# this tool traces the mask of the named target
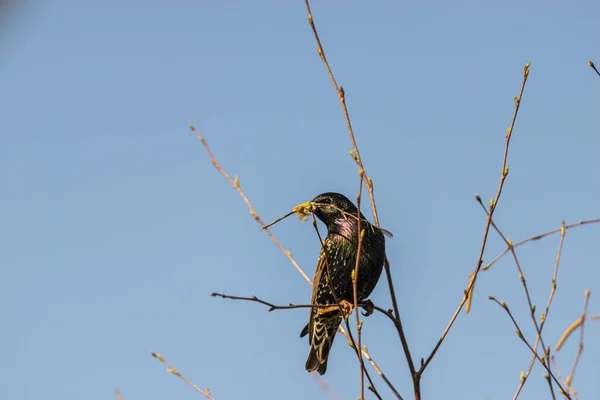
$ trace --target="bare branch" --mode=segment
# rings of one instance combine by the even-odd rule
[[[386,376],[381,370],[379,367],[371,357],[366,346],[363,346],[362,352],[365,357],[371,364],[376,371],[388,385],[393,392],[399,400],[403,400],[402,396],[397,392],[395,388],[391,383]]]
[[[524,289],[528,304],[530,315],[537,333],[534,349],[537,355],[537,347],[540,342],[543,349],[547,349],[546,354],[545,361],[548,369],[551,369],[549,347],[547,348],[544,342],[540,325],[538,325],[535,313],[536,307],[533,305],[525,277],[518,258],[510,240],[502,232],[493,220],[484,204],[479,197],[477,200],[486,214],[493,227],[505,243],[510,249],[516,266],[518,270],[520,279]],[[562,245],[564,238],[564,228],[563,233],[559,247],[559,254],[556,262],[555,275],[557,271],[558,262],[562,249]],[[554,392],[551,379],[548,379],[548,383],[552,394],[554,398]],[[552,283],[552,288],[551,297],[556,287],[556,275],[555,277]],[[526,375],[521,381],[521,385],[523,385],[527,377]],[[562,226],[564,227],[564,220]]]
[[[205,148],[210,158],[213,165],[238,192],[248,207],[251,215],[286,256],[292,264],[305,280],[310,284],[312,284],[311,280],[301,267],[300,267],[292,256],[290,251],[283,247],[283,246],[278,240],[269,230],[265,228],[265,225],[239,184],[239,178],[236,176],[234,180],[227,174],[217,161],[203,136],[198,133],[194,126],[190,126],[191,130],[199,139]]]
[[[202,389],[200,388],[174,368],[171,364],[166,361],[161,354],[151,351],[150,354],[156,359],[163,363],[167,368],[167,372],[168,372],[178,377],[192,387],[197,391],[205,396],[208,400],[215,400],[210,394],[208,389]]]
[[[360,261],[360,257],[364,233],[361,229],[361,213],[360,209],[364,175],[363,176],[364,171],[362,169],[359,174],[360,175],[359,190],[357,197],[357,227],[358,241],[355,265],[352,277],[353,293],[353,298],[355,311],[357,335],[357,348],[362,349],[361,341],[362,325],[360,318],[358,307],[358,281]],[[365,367],[362,352],[357,352],[360,364],[360,379],[361,395],[360,399],[364,400],[364,375]]]
[[[600,71],[598,71],[598,70],[593,62],[594,61],[589,61],[588,65],[598,74],[599,77],[600,75]]]
[[[467,302],[467,313],[469,310],[469,305],[473,295],[473,291],[477,277],[482,267],[483,259],[493,215],[499,201],[504,186],[504,182],[508,174],[507,160],[511,137],[521,103],[524,90],[529,73],[529,69],[530,63],[527,63],[524,68],[523,80],[518,98],[515,98],[515,108],[511,124],[506,134],[506,138],[500,180],[495,198],[490,201],[490,207],[489,216],[485,228],[475,271],[471,275],[471,279],[467,289],[464,292],[463,298],[431,353],[423,363],[417,374],[421,376],[424,371],[433,358],[446,337],[463,307]]]
[[[532,347],[524,336],[517,322],[513,316],[508,306],[503,302],[498,301],[495,297],[489,295],[489,299],[496,303],[505,310],[512,321],[516,329],[517,336],[525,343],[532,353],[536,358],[544,367],[548,373],[548,374],[559,388],[560,393],[569,399],[571,399],[570,395],[566,392],[559,381],[554,374],[546,364],[542,358],[540,358],[536,351]],[[546,358],[545,354],[543,357]],[[553,397],[554,395],[552,391]]]
[[[536,338],[534,345],[534,351],[537,353],[538,346],[541,338],[541,333],[545,325],[554,296],[557,287],[558,269],[561,257],[566,231],[564,219],[561,223],[561,236],[558,248],[557,256],[555,260],[551,289],[545,310],[545,312],[541,314],[541,319],[539,333]],[[534,354],[531,360],[528,369],[521,380],[519,385],[513,398],[513,400],[517,399],[521,391],[533,368],[536,359]],[[551,383],[549,381],[550,388],[552,389]],[[550,354],[547,351],[547,356]],[[514,245],[513,250],[514,252]]]
[[[343,110],[350,138],[353,148],[351,154],[359,169],[359,174],[367,176],[358,148],[347,108],[345,98],[345,92],[343,88],[339,86],[336,80],[328,62],[319,36],[314,22],[310,6],[309,1],[305,0],[305,4],[308,12],[308,20],[316,40],[318,53],[323,62],[328,74],[337,94]],[[374,198],[373,189],[373,184],[371,178],[366,178],[365,183],[368,188],[375,224],[380,227],[379,219]]]
[[[571,224],[559,227],[540,234],[529,237],[513,244],[512,246],[515,248],[520,246],[531,241],[539,240],[553,234],[560,232],[564,229],[566,230],[577,227],[589,224],[593,224],[600,223],[600,218],[595,219],[581,221]],[[493,259],[481,268],[483,271],[488,269],[507,253],[511,250],[507,247],[504,251],[499,254]]]
[[[308,12],[308,20],[316,41],[318,53],[323,62],[332,83],[338,96],[344,115],[351,143],[353,148],[350,152],[358,167],[361,180],[366,177],[365,181],[369,194],[375,225],[380,227],[380,223],[374,196],[374,188],[372,179],[367,176],[356,141],[346,104],[345,92],[343,88],[339,86],[328,62],[315,25],[309,1],[305,0],[305,4]],[[399,324],[400,337],[413,381],[414,389],[416,399],[420,398],[420,387],[415,367],[409,349],[406,338],[402,330],[402,325]],[[394,289],[389,262],[388,263],[387,257],[384,266],[396,319],[400,321],[400,316]]]

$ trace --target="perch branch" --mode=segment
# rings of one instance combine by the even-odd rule
[[[343,88],[338,84],[326,57],[320,38],[315,25],[309,1],[305,0],[309,23],[317,44],[318,53],[326,69],[341,104],[347,127],[351,143],[353,148],[350,153],[357,165],[361,178],[366,176],[365,183],[369,194],[375,225],[380,227],[380,223],[374,196],[374,187],[372,179],[367,176],[353,130],[346,103],[345,92]],[[414,390],[416,399],[420,399],[420,386],[419,381],[406,338],[402,330],[402,325],[399,323],[399,334],[413,381]],[[394,289],[389,262],[388,263],[387,257],[384,266],[396,319],[400,321],[400,316]]]

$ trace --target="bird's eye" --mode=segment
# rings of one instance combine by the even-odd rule
[[[332,199],[328,197],[325,197],[323,198],[318,202],[322,204],[328,204],[326,205],[332,204]]]

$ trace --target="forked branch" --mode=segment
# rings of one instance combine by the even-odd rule
[[[469,310],[476,279],[482,267],[484,253],[486,248],[488,236],[493,216],[501,196],[505,180],[508,175],[509,170],[507,164],[508,153],[512,134],[521,103],[523,94],[529,73],[529,69],[530,63],[527,63],[524,68],[522,83],[519,96],[514,98],[515,108],[510,126],[507,131],[499,184],[495,198],[490,200],[489,214],[484,231],[483,237],[475,270],[471,275],[471,279],[460,303],[431,353],[423,363],[418,373],[419,378],[420,377],[436,353],[443,342],[465,304],[467,304],[467,313]]]

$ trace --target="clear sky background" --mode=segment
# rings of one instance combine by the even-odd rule
[[[201,397],[148,354],[154,349],[200,387],[209,387],[216,399],[306,399],[328,398],[304,368],[309,343],[298,336],[308,317],[307,310],[268,312],[262,305],[210,298],[210,291],[257,296],[279,304],[309,302],[311,289],[251,217],[240,197],[212,166],[198,139],[187,128],[192,122],[206,138],[223,167],[239,180],[261,217],[268,222],[323,191],[339,191],[354,199],[359,180],[341,109],[317,51],[302,1],[29,1],[0,14],[0,236],[1,328],[0,399],[113,399],[117,387],[127,399],[197,399]],[[459,2],[313,2],[313,14],[333,70],[342,84],[367,172],[374,182],[382,225],[396,235],[387,244],[403,320],[415,360],[428,355],[458,304],[477,259],[485,222],[474,192],[487,201],[496,192],[506,131],[511,119],[526,61],[532,65],[509,156],[510,172],[496,216],[500,228],[514,241],[572,222],[600,217],[600,79],[587,64],[590,58],[600,64],[599,1]],[[486,298],[489,294],[508,302],[531,342],[535,337],[516,267],[508,257],[480,276],[471,313],[460,317],[423,378],[423,399],[511,399],[531,356],[504,311]],[[567,231],[554,304],[545,330],[548,343],[554,345],[564,329],[582,313],[585,288],[592,289],[590,312],[600,313],[600,226],[594,225]],[[410,399],[411,387],[404,355],[391,323],[379,314],[365,320],[364,339],[370,352],[401,393]],[[533,300],[540,313],[548,298],[559,236],[553,236],[518,249]],[[359,397],[358,365],[344,338],[337,337],[324,381],[341,400]],[[320,246],[311,226],[291,217],[272,230],[312,277]],[[600,322],[588,324],[585,349],[574,383],[581,399],[600,399]],[[542,368],[537,365],[522,393],[524,399],[549,399]],[[557,357],[562,371],[570,371],[578,341],[573,337]],[[371,297],[376,304],[391,308],[384,278]],[[486,261],[505,247],[492,232]],[[375,383],[385,399],[393,397],[374,372]]]

